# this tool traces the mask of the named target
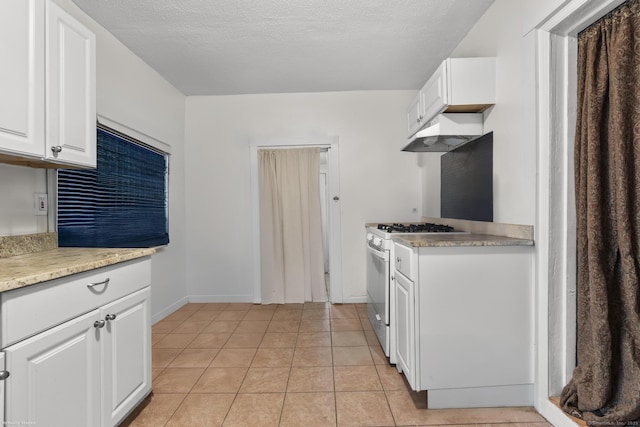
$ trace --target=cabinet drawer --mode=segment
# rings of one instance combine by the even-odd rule
[[[0,294],[0,316],[1,322],[0,349],[85,313],[145,287],[150,285],[150,261],[146,259],[138,259],[38,284]],[[90,287],[89,284],[105,281],[108,277],[109,283]]]
[[[395,269],[403,274],[408,278],[415,281],[417,278],[417,271],[415,267],[414,253],[412,249],[406,246],[395,243],[394,246],[395,252],[394,257]]]

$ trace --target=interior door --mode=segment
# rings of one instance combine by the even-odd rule
[[[251,142],[252,208],[252,230],[254,244],[252,253],[253,267],[253,278],[254,302],[259,303],[263,300],[261,285],[260,221],[260,210],[258,160],[258,150],[265,148],[280,148],[308,146],[317,146],[321,148],[327,148],[327,186],[328,196],[327,215],[329,235],[329,258],[330,278],[329,295],[331,303],[338,304],[343,303],[342,266],[342,245],[341,226],[339,145],[337,137],[306,137],[302,138],[275,138]]]
[[[327,203],[328,199],[327,178],[327,173],[322,171],[323,167],[322,160],[321,161],[321,170],[319,182],[320,186],[320,200],[322,224],[323,247],[324,259],[324,271],[326,275],[330,272],[329,257],[329,231],[328,226]],[[326,158],[324,168],[326,169]],[[321,160],[323,154],[321,152]]]

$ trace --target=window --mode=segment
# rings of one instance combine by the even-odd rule
[[[154,150],[134,140],[106,128],[99,127],[97,134],[97,168],[92,170],[58,170],[58,238],[60,247],[149,247],[163,245],[169,243],[168,226],[168,155]]]

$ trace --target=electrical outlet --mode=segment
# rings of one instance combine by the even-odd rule
[[[47,215],[48,211],[48,199],[46,193],[34,193],[34,201],[35,215]]]

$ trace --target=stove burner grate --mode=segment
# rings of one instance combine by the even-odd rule
[[[455,231],[453,227],[446,225],[431,223],[419,223],[405,224],[396,223],[392,224],[378,224],[377,229],[392,233],[436,233],[453,232]]]

